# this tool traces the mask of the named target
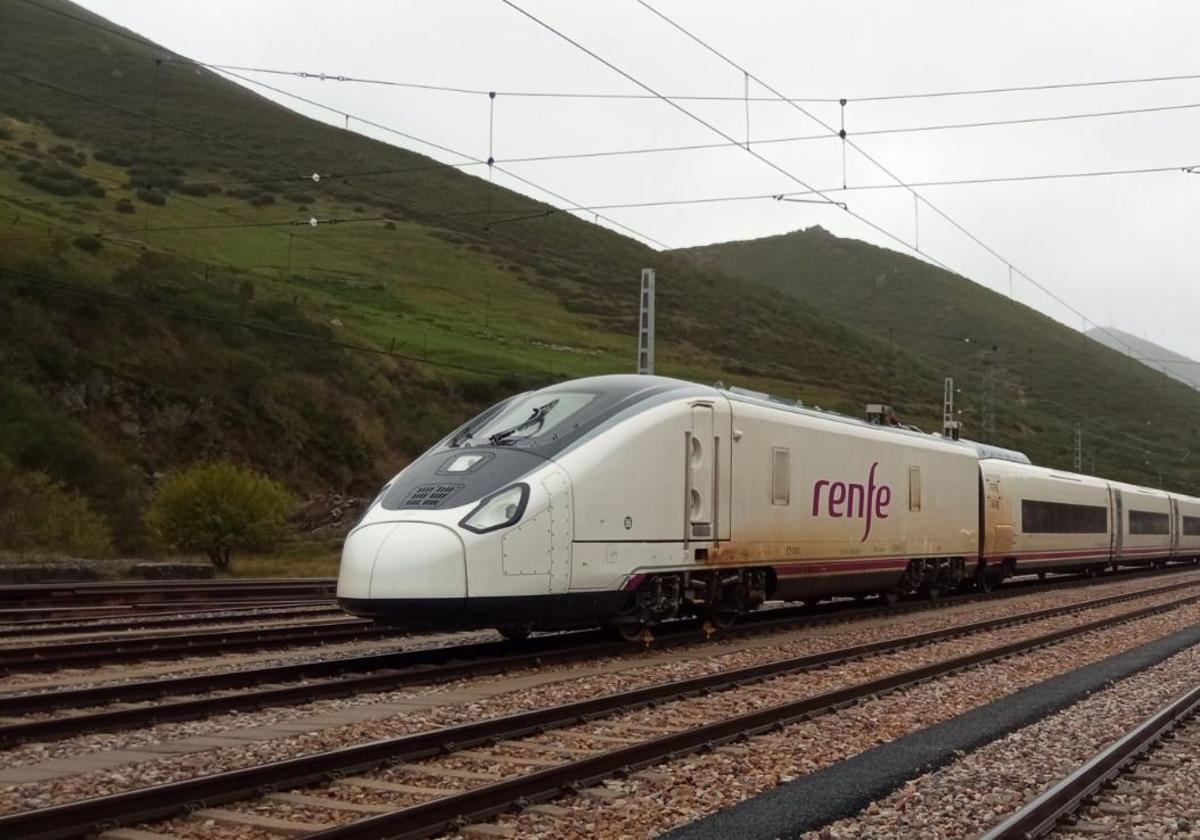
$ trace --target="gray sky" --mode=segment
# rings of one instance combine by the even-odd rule
[[[847,97],[846,128],[855,131],[1200,103],[1200,80],[1038,92],[877,102],[853,102],[864,96],[1200,73],[1195,37],[1200,30],[1200,3],[1012,0],[1006,2],[827,0],[822,2],[650,0],[659,9],[788,96]],[[492,90],[640,93],[641,89],[497,0],[254,0],[83,0],[83,5],[186,56],[202,61]],[[1200,286],[1194,281],[1200,176],[1175,173],[919,189],[923,194],[1016,266],[1101,325],[1112,324],[1200,359]],[[857,143],[909,182],[1200,164],[1200,108],[1128,116],[861,137]],[[786,192],[800,187],[740,148],[511,165],[512,170],[583,205]],[[530,11],[648,85],[667,95],[744,95],[744,77],[631,0],[514,0]],[[501,96],[496,98],[493,153],[499,162],[512,157],[717,142],[722,138],[660,101],[571,100]],[[482,159],[488,155],[488,97],[262,75],[262,81]],[[771,235],[817,224],[842,235],[903,249],[836,207],[766,201],[604,211],[613,218],[673,247]],[[922,250],[984,286],[1008,293],[1008,267],[922,207],[919,240]],[[821,140],[755,146],[757,152],[816,188],[841,186],[841,141]],[[834,194],[863,216],[911,243],[914,229],[913,197],[897,189]],[[751,140],[821,133],[812,120],[783,103],[751,102]],[[684,107],[740,140],[747,134],[744,102],[683,102]],[[1082,321],[1019,276],[1012,287],[1016,298],[1078,329]],[[847,159],[847,184],[881,184],[890,180],[851,150]],[[449,162],[464,159],[352,123],[353,128]],[[271,95],[304,113],[341,126],[341,117]],[[803,106],[837,126],[840,108],[834,103]],[[497,183],[547,198],[496,173]],[[751,83],[751,96],[770,95]]]

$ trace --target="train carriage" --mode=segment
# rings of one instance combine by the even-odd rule
[[[982,555],[989,568],[1006,577],[1016,574],[1083,570],[1098,571],[1110,563],[1112,547],[1112,523],[1111,497],[1108,482],[1093,477],[1007,461],[986,459],[979,462],[984,498]]]
[[[838,596],[925,594],[975,582],[984,587],[1013,574],[1100,569],[1109,564],[1161,563],[1175,556],[1200,556],[1200,500],[1030,465],[1019,453],[863,421],[748,392],[649,376],[614,375],[566,382],[505,399],[447,436],[390,481],[346,538],[338,586],[338,601],[351,613],[414,627],[445,629],[492,626],[513,637],[539,629],[607,625],[631,639],[653,624],[678,616],[699,615],[720,626],[769,599],[813,601]]]

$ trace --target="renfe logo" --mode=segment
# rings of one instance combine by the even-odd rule
[[[871,465],[866,485],[821,479],[814,484],[812,510],[813,517],[821,515],[823,489],[825,493],[827,514],[830,518],[855,517],[865,519],[865,528],[861,541],[865,541],[869,535],[873,518],[882,519],[889,517],[886,510],[893,496],[889,485],[875,486],[875,477],[878,461]]]

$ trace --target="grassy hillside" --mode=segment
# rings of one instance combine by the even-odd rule
[[[1095,327],[1087,332],[1088,336],[1100,343],[1126,355],[1131,355],[1154,369],[1165,371],[1168,375],[1185,383],[1194,388],[1200,388],[1200,363],[1187,356],[1168,349],[1160,345],[1132,334],[1111,327],[1103,329]]]
[[[149,491],[165,471],[198,458],[227,457],[257,465],[301,494],[364,494],[469,413],[517,389],[569,377],[628,370],[633,366],[639,269],[654,265],[659,275],[659,372],[705,381],[720,379],[855,413],[886,390],[905,418],[932,425],[939,413],[940,373],[916,357],[854,332],[777,290],[712,272],[563,213],[489,227],[487,221],[542,212],[546,206],[417,155],[303,118],[154,47],[21,2],[0,3],[0,454],[19,470],[43,471],[83,497],[110,522],[120,552],[145,548],[140,516]],[[40,0],[41,4],[107,26],[111,25],[62,0]]]
[[[995,443],[1023,449],[1041,463],[1071,467],[1074,423],[1083,424],[1085,470],[1140,483],[1159,483],[1197,494],[1200,484],[1190,465],[1200,453],[1200,393],[1030,309],[963,278],[906,255],[858,241],[839,238],[818,227],[782,235],[676,251],[699,267],[724,271],[730,276],[758,281],[847,324],[854,324],[864,334],[896,345],[957,380],[966,434],[980,438],[985,371],[992,368],[996,424]]]

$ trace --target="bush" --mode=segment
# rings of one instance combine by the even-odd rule
[[[166,197],[163,193],[151,188],[143,187],[137,189],[135,194],[141,200],[149,204],[161,206],[166,204]]]
[[[75,238],[72,243],[76,247],[90,254],[97,254],[103,247],[103,243],[99,238],[89,235],[82,235]]]
[[[226,462],[195,464],[163,481],[151,503],[146,518],[147,525],[162,541],[184,552],[204,552],[218,569],[229,569],[233,550],[263,551],[272,549],[282,537],[284,526],[293,506],[291,497],[284,487],[258,472]]]
[[[91,510],[83,498],[39,471],[18,471],[4,458],[0,456],[0,548],[17,551],[36,550],[59,552],[82,557],[99,557],[111,553],[111,534],[103,519]]]
[[[115,208],[117,212],[127,214],[134,214],[136,211],[135,207],[131,201],[127,198],[122,198],[116,202]]]

